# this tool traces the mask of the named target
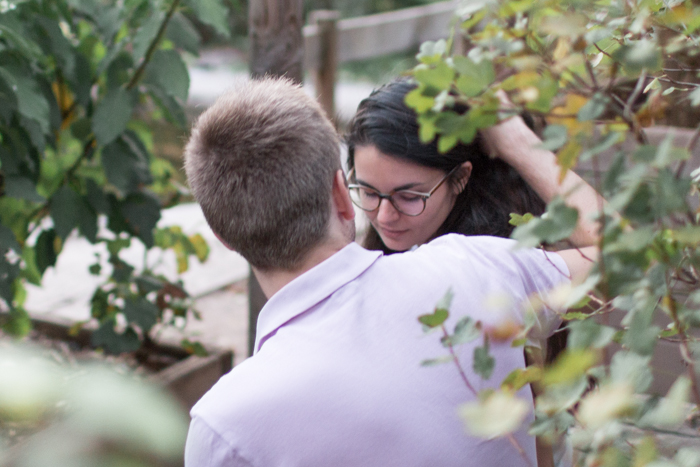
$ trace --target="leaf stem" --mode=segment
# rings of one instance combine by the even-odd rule
[[[176,10],[181,0],[173,0],[173,1],[156,35],[149,46],[142,62],[125,88],[129,90],[137,85],[146,68],[157,48],[164,34],[169,22]]]
[[[454,362],[463,381],[468,389],[472,392],[474,396],[478,396],[478,393],[469,381],[462,367],[458,357],[455,352],[452,343],[449,338],[449,334],[444,324],[442,324],[441,327],[448,349],[453,361]]]

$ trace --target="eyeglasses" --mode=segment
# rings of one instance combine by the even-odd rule
[[[434,193],[460,166],[458,165],[445,175],[429,192],[425,193],[408,190],[396,190],[387,194],[381,193],[374,189],[360,184],[349,184],[348,187],[352,201],[356,206],[365,211],[370,212],[377,210],[381,203],[382,199],[387,199],[398,212],[408,216],[419,216],[425,209],[427,201]],[[354,166],[348,175],[348,180],[350,180],[354,174]]]

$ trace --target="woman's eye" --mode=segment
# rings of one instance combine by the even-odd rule
[[[361,190],[361,194],[363,198],[370,199],[374,199],[378,197],[377,193],[372,191],[366,190]]]
[[[418,202],[422,199],[421,198],[420,196],[412,193],[398,192],[394,194],[394,197],[397,201],[405,203],[411,203]]]

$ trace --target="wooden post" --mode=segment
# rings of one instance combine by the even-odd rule
[[[303,0],[249,0],[250,72],[252,77],[271,76],[286,76],[299,84],[303,79],[303,47],[304,43],[302,34],[303,18]],[[248,289],[249,307],[248,354],[253,355],[258,315],[267,300],[262,291],[251,269],[249,273]]]
[[[299,83],[303,81],[303,0],[250,0],[249,5],[250,72],[252,77],[268,76],[285,76]]]
[[[319,66],[315,73],[315,83],[319,101],[327,116],[335,123],[336,121],[334,103],[336,74],[338,62],[337,43],[337,23],[340,17],[339,11],[325,10],[317,10],[310,13],[310,23],[317,25],[320,46],[319,51]]]

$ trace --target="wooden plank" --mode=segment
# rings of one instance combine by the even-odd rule
[[[449,37],[450,27],[458,2],[454,1],[446,1],[413,8],[408,8],[385,13],[341,20],[337,24],[338,63],[370,58],[413,49],[426,41]],[[318,69],[320,65],[321,43],[319,36],[319,29],[317,25],[308,25],[303,28],[305,53],[304,66],[307,70]]]

